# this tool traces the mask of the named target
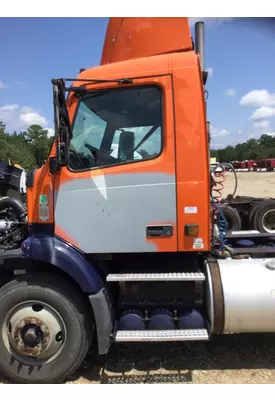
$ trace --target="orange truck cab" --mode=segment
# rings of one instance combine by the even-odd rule
[[[33,224],[54,223],[54,233],[87,254],[104,253],[132,253],[210,250],[209,203],[209,156],[206,125],[203,77],[201,72],[199,56],[194,52],[187,18],[175,18],[172,26],[170,19],[162,18],[115,18],[110,21],[106,36],[101,65],[81,72],[74,83],[68,101],[68,112],[72,127],[70,142],[67,141],[69,157],[57,176],[49,173],[50,159],[36,175],[37,183],[41,178],[41,174],[46,174],[40,186],[34,185],[28,204],[29,223]],[[47,196],[49,217],[41,221],[38,201],[41,194]],[[188,228],[196,231],[192,236],[187,233]],[[197,168],[189,168],[195,159]],[[118,152],[114,153],[114,146],[118,146]],[[56,150],[54,144],[52,156]]]
[[[15,275],[3,283],[0,289],[0,354],[0,371],[15,382],[47,383],[62,382],[82,363],[93,344],[99,355],[107,354],[112,342],[138,342],[208,340],[215,334],[238,332],[275,332],[274,300],[270,293],[275,284],[274,262],[252,257],[256,250],[240,232],[226,238],[226,223],[218,204],[211,200],[211,191],[208,128],[205,97],[207,74],[204,69],[204,31],[202,22],[195,24],[196,37],[193,43],[187,18],[110,18],[100,66],[81,71],[75,79],[52,79],[55,117],[55,135],[50,155],[46,162],[27,177],[28,236],[21,245],[21,261],[25,267],[10,266]]]

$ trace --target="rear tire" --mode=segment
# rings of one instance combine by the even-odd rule
[[[233,207],[225,205],[219,205],[219,207],[221,210],[228,224],[228,232],[236,231],[240,231],[242,227],[242,222],[240,217],[238,213]]]
[[[61,383],[74,373],[84,360],[90,347],[93,333],[93,321],[84,300],[72,284],[63,277],[60,285],[60,278],[42,273],[37,274],[21,276],[5,285],[0,290],[0,371],[6,377],[16,383]]]
[[[254,223],[254,216],[257,209],[261,204],[261,202],[259,203],[257,203],[251,206],[249,210],[248,217],[248,221],[249,229],[254,230],[256,229]]]
[[[275,233],[275,201],[273,200],[264,200],[257,206],[255,208],[253,216],[252,226],[261,233]]]

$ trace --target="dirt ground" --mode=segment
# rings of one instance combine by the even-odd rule
[[[195,384],[249,383],[275,383],[275,335],[264,335],[253,334],[249,335],[226,335],[215,338],[208,342],[198,343],[162,344],[115,345],[110,351],[108,357],[102,358],[96,358],[89,356],[85,364],[67,383],[72,384],[106,384],[135,383],[191,383]],[[268,197],[275,197],[275,172],[273,173],[238,173],[238,186],[237,195]],[[226,177],[224,193],[228,194],[232,193],[234,186],[233,173],[227,173]]]
[[[88,358],[86,366],[67,383],[84,384],[96,383],[107,384],[136,383],[187,383],[191,384],[254,383],[275,383],[275,341],[273,335],[225,335],[206,342],[202,342],[183,344],[142,344],[133,346],[129,344],[111,349],[109,356],[104,360]]]
[[[238,183],[236,195],[242,196],[263,197],[275,197],[275,172],[244,172],[240,173],[237,173]],[[226,172],[225,177],[224,186],[224,190],[223,192],[225,195],[233,193],[235,185],[235,181],[234,174],[230,172]]]

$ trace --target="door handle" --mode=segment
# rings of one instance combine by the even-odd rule
[[[161,226],[157,225],[155,226],[147,226],[147,237],[169,237],[173,236],[173,226],[171,225],[167,225]]]

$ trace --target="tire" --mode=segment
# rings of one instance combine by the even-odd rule
[[[241,219],[237,211],[233,207],[225,205],[220,205],[219,207],[223,214],[228,224],[228,232],[235,231],[240,231],[242,227],[242,224]]]
[[[261,206],[261,202],[260,202],[258,203],[257,203],[251,206],[251,207],[248,214],[248,221],[249,229],[253,230],[257,229],[255,227],[254,221],[254,217],[255,213],[256,212],[258,207]]]
[[[273,200],[264,200],[256,207],[254,212],[253,223],[254,229],[258,230],[261,233],[274,233],[275,235],[275,201]],[[269,227],[270,225],[270,229],[268,229]]]
[[[93,321],[89,314],[88,309],[80,294],[70,282],[63,278],[61,285],[59,277],[54,277],[45,273],[37,273],[37,274],[21,276],[3,286],[0,290],[0,371],[5,377],[16,383],[61,383],[74,373],[84,360],[91,345],[93,333]],[[35,344],[30,342],[40,338],[40,346],[49,346],[50,350],[41,351],[40,356],[45,359],[39,360],[36,356],[31,358],[27,355],[23,343],[23,336],[27,340],[27,332],[29,336],[28,349]],[[10,344],[9,337],[14,340],[12,349]],[[38,347],[37,345],[31,355],[33,356]],[[39,318],[44,325],[39,324]],[[18,304],[22,304],[20,309]],[[41,303],[43,307],[41,312]]]

